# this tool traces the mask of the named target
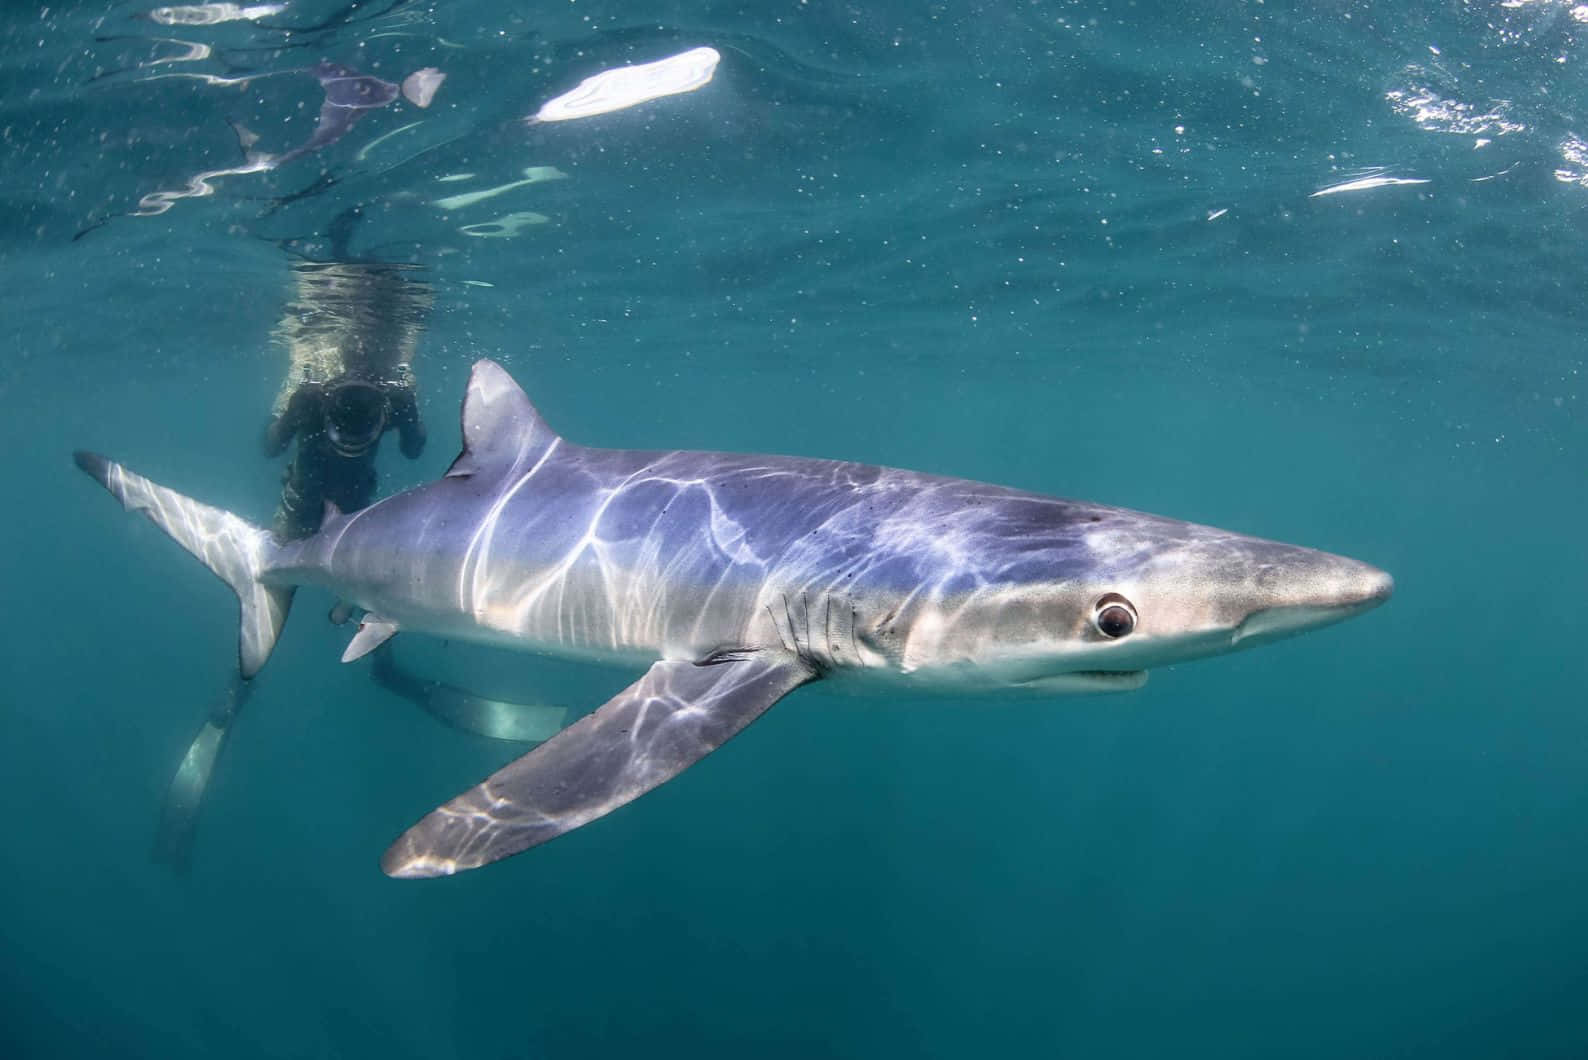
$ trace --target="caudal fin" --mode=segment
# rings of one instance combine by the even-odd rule
[[[152,482],[99,455],[81,450],[73,455],[76,465],[106,488],[129,511],[142,511],[149,519],[230,586],[237,595],[241,606],[239,661],[242,677],[251,679],[269,657],[288,614],[294,589],[264,586],[258,578],[276,545],[269,532],[225,511],[201,503]]]

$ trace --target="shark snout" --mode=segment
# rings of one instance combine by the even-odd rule
[[[1393,593],[1394,580],[1387,572],[1358,561],[1329,556],[1327,565],[1321,564],[1298,581],[1297,585],[1270,604],[1253,609],[1233,630],[1231,646],[1248,647],[1335,623],[1372,609],[1387,601]]]

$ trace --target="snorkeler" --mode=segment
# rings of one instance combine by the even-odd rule
[[[278,457],[296,438],[297,450],[287,465],[273,531],[282,539],[304,538],[317,531],[329,503],[346,512],[366,507],[374,499],[377,479],[375,461],[380,440],[387,431],[397,430],[402,455],[413,460],[422,454],[427,436],[418,409],[412,358],[422,317],[429,304],[428,290],[404,278],[395,268],[358,265],[299,266],[297,276],[300,296],[278,328],[289,351],[290,368],[264,436],[264,454]]]
[[[326,381],[306,380],[295,388],[285,408],[267,425],[264,448],[267,456],[278,456],[297,436],[299,449],[284,474],[282,495],[274,526],[278,538],[293,539],[309,536],[318,529],[327,501],[348,512],[367,506],[373,499],[376,485],[375,454],[380,437],[393,426],[399,431],[401,452],[412,460],[422,453],[426,436],[414,400],[412,372],[406,365],[397,365],[391,376],[373,377],[350,371]]]
[[[286,541],[316,533],[329,503],[346,512],[366,507],[376,496],[376,451],[385,432],[396,429],[402,454],[412,460],[422,454],[427,436],[419,415],[413,361],[433,303],[430,286],[410,276],[411,266],[355,260],[350,253],[351,237],[363,214],[356,206],[341,212],[330,224],[331,262],[302,262],[293,266],[294,293],[273,333],[287,354],[289,364],[265,431],[263,448],[268,457],[279,456],[296,439],[297,449],[286,468],[273,532]]]

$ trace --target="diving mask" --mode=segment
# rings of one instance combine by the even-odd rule
[[[325,432],[333,448],[343,456],[356,457],[365,454],[376,444],[384,431],[389,412],[387,397],[379,386],[362,380],[348,380],[335,385],[327,392],[325,404]]]

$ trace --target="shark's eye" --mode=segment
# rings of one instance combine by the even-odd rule
[[[1130,634],[1135,628],[1138,618],[1135,608],[1126,598],[1116,593],[1108,593],[1099,598],[1094,606],[1093,622],[1098,631],[1108,638],[1119,638]]]

